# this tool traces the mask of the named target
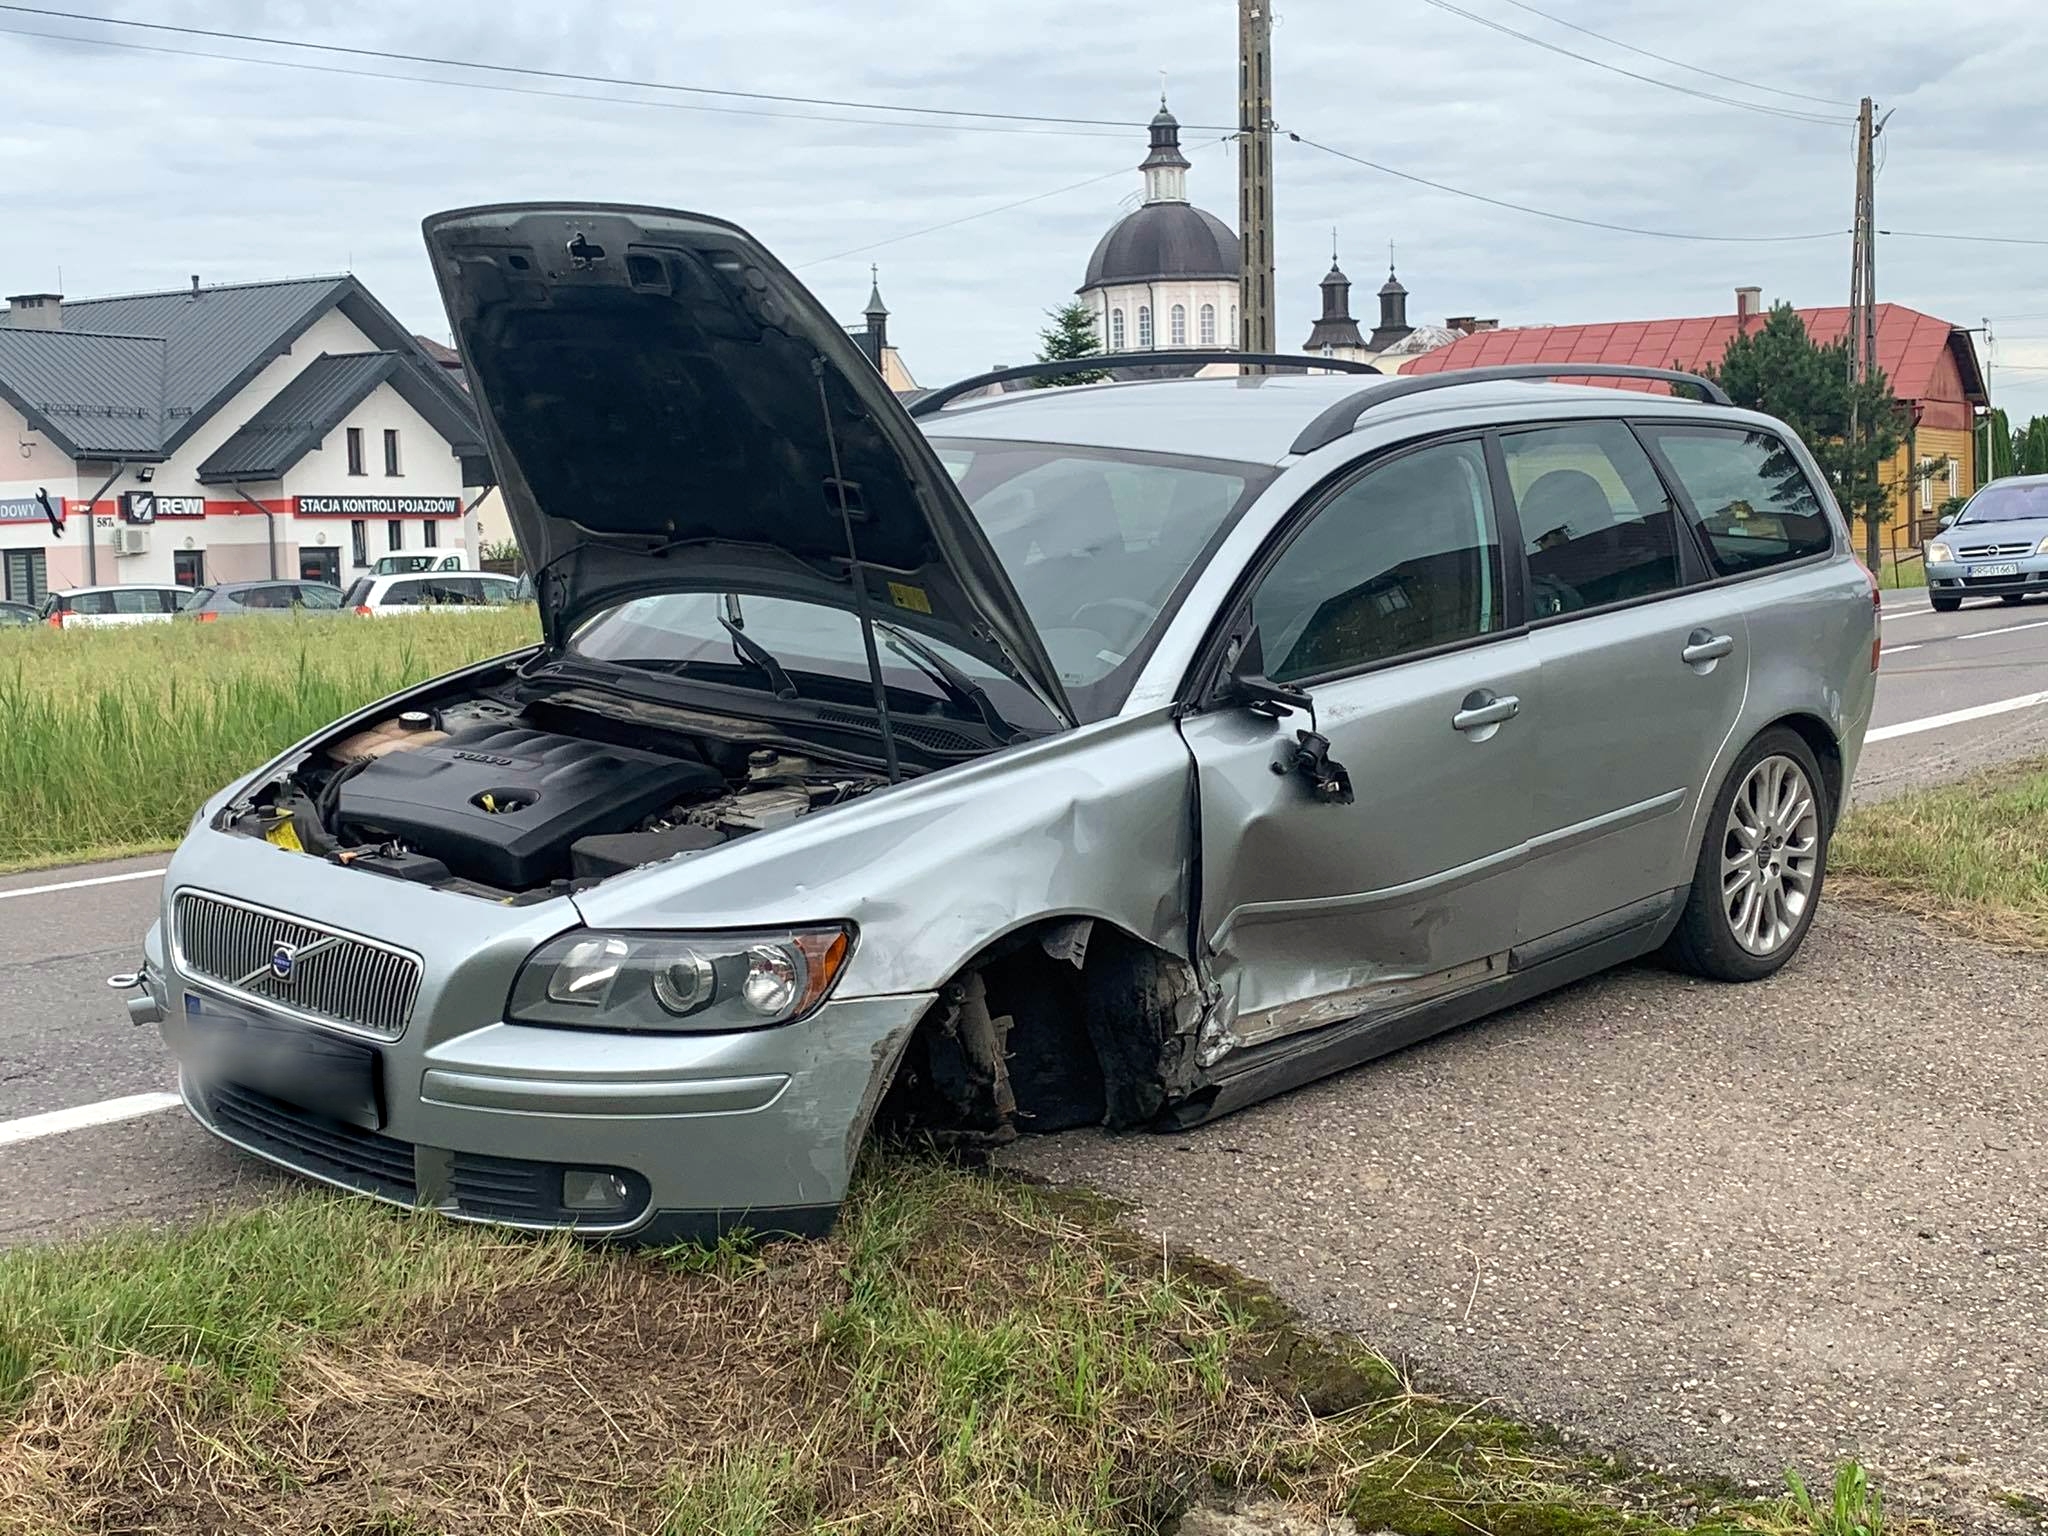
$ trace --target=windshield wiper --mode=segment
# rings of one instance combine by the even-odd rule
[[[788,673],[771,652],[747,635],[738,623],[728,616],[721,615],[719,621],[731,638],[737,653],[768,678],[779,700],[791,700],[798,697],[798,692]]]
[[[1008,744],[1024,734],[1002,715],[984,689],[955,665],[916,637],[884,621],[875,620],[874,627],[889,636],[890,647],[918,667],[957,705],[974,711],[987,731],[999,741]]]

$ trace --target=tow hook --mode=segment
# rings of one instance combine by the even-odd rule
[[[140,995],[126,999],[125,1004],[132,1025],[156,1025],[162,1023],[165,1017],[164,1004],[147,970],[135,973],[117,973],[106,978],[107,987],[119,992],[140,990]]]

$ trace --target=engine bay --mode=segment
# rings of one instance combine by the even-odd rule
[[[226,813],[225,827],[288,849],[372,873],[488,900],[517,903],[571,892],[648,863],[692,856],[864,795],[886,780],[795,750],[646,725],[545,702],[523,704],[516,693],[484,691],[405,711],[325,741]]]

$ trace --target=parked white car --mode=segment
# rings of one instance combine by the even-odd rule
[[[51,592],[45,596],[39,613],[43,621],[57,627],[90,627],[167,622],[191,594],[191,589],[171,584],[137,584],[83,587]]]
[[[367,576],[358,579],[345,595],[342,606],[364,616],[381,616],[444,609],[480,609],[503,606],[519,598],[519,579],[491,572],[457,571],[399,576]]]

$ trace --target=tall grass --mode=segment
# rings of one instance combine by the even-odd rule
[[[216,789],[318,727],[386,694],[470,662],[530,644],[537,636],[533,609],[521,608],[477,614],[423,615],[374,621],[344,614],[58,631],[40,627],[0,630],[0,869],[164,845],[180,837],[195,809]]]

